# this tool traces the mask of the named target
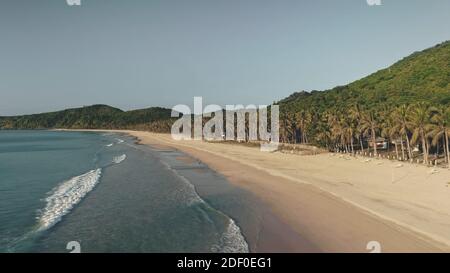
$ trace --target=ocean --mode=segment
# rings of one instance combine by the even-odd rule
[[[254,247],[249,241],[256,241],[251,237],[257,236],[261,215],[257,204],[248,193],[231,185],[225,178],[202,163],[176,150],[139,145],[134,138],[124,134],[112,133],[45,131],[0,131],[0,252],[71,252],[73,241],[81,252],[245,252],[251,251]]]

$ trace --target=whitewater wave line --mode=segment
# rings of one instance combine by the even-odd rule
[[[69,213],[73,208],[77,204],[91,191],[93,190],[100,180],[102,169],[99,168],[88,172],[79,176],[74,177],[64,182],[58,186],[51,192],[50,196],[45,199],[47,203],[45,208],[41,212],[39,219],[39,230],[45,230],[51,227],[61,220],[63,216]]]
[[[228,225],[220,240],[220,244],[212,247],[212,252],[223,253],[249,253],[249,247],[239,227],[234,220],[230,218]]]
[[[232,218],[221,211],[214,208],[207,202],[201,198],[197,191],[195,187],[187,178],[182,175],[176,170],[170,166],[166,161],[160,160],[160,161],[166,168],[177,176],[180,180],[184,182],[189,189],[189,196],[185,191],[183,195],[187,195],[187,200],[184,200],[188,206],[191,206],[200,203],[205,205],[228,218],[229,221],[226,229],[221,236],[220,241],[218,245],[213,245],[210,251],[221,253],[249,253],[249,247],[247,242],[239,227]],[[181,196],[178,197],[182,198]]]
[[[114,161],[112,162],[118,164],[122,162],[127,158],[126,154],[122,154],[122,155],[114,157],[112,161]]]

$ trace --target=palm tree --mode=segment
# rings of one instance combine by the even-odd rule
[[[288,136],[289,138],[290,128],[290,115],[288,112],[284,111],[280,113],[280,117],[282,121],[280,124],[281,130],[281,138],[283,143],[288,143],[289,141]]]
[[[364,148],[363,145],[363,133],[361,129],[362,118],[362,114],[363,112],[359,104],[355,104],[349,111],[349,115],[351,119],[352,118],[355,125],[355,134],[359,135],[358,136],[358,139],[360,143],[360,148],[361,152],[362,152]]]
[[[428,104],[423,102],[415,104],[412,109],[410,118],[409,125],[413,133],[411,141],[415,144],[420,140],[421,142],[424,160],[424,164],[428,164],[429,150],[428,139],[427,134],[431,129],[430,118],[430,108]]]
[[[342,120],[342,114],[335,110],[331,110],[333,111],[328,112],[327,117],[331,135],[332,138],[335,142],[336,146],[340,148],[345,148],[348,152],[348,149],[345,144],[345,133]]]
[[[319,120],[317,124],[317,128],[316,141],[327,148],[329,150],[331,149],[330,144],[332,137],[330,130],[330,128],[328,125],[326,120],[324,121],[320,119]]]
[[[444,148],[444,152],[445,162],[448,163],[450,169],[450,156],[449,147],[450,125],[450,108],[442,106],[438,107],[433,107],[431,110],[435,113],[431,119],[433,123],[431,126],[432,130],[429,134],[433,139],[433,145],[439,145],[440,140],[443,140]]]
[[[350,150],[353,155],[354,151],[354,140],[355,124],[354,120],[348,115],[345,115],[341,117],[341,122],[343,133],[345,140],[345,142],[350,144]]]
[[[372,140],[374,153],[375,157],[378,153],[377,152],[376,133],[379,129],[378,118],[375,113],[374,111],[371,111],[363,113],[362,118],[361,128],[365,135],[370,136]]]
[[[394,117],[396,129],[399,133],[401,138],[402,153],[402,157],[405,158],[404,150],[403,145],[403,136],[405,136],[406,140],[407,147],[409,159],[413,159],[411,146],[410,141],[410,139],[408,135],[409,131],[409,126],[408,128],[410,112],[411,112],[410,106],[405,105],[401,105],[401,106],[395,109],[393,113],[393,117]]]
[[[311,122],[312,117],[310,112],[304,109],[302,109],[295,114],[295,118],[297,126],[300,131],[300,137],[301,143],[307,143],[308,141],[307,134],[307,130]]]
[[[390,140],[390,142],[394,142],[396,155],[396,158],[399,159],[399,155],[398,146],[397,142],[399,135],[397,128],[395,125],[395,120],[392,114],[389,114],[382,124],[382,136],[383,136]],[[403,155],[403,160],[404,158],[404,153]]]

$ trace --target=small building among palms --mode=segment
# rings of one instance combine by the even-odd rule
[[[376,145],[377,149],[384,150],[388,149],[388,142],[386,138],[381,137],[377,137],[375,140]],[[373,147],[373,140],[371,139],[368,140],[369,146],[369,147]]]

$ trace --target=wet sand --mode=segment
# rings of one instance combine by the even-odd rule
[[[227,183],[228,178],[218,173],[215,179],[205,180],[204,174],[210,171],[209,165],[207,169],[200,167],[205,163],[185,153],[175,158],[183,165],[191,166],[193,172],[198,173],[190,176],[189,181],[194,185],[198,194],[204,199],[233,199],[233,204],[225,205],[209,204],[225,213],[237,223],[248,244],[249,248],[251,252],[265,253],[269,252],[281,253],[290,252],[317,253],[322,251],[319,248],[298,233],[289,225],[276,215],[268,205],[251,191],[239,186],[235,183]],[[152,143],[148,144],[154,151],[167,153],[177,151],[177,148]]]
[[[257,250],[259,252],[274,252],[277,248],[284,252],[369,252],[366,248],[368,241],[379,241],[383,251],[396,252],[434,252],[443,250],[443,246],[409,230],[383,220],[310,185],[301,185],[288,180],[273,176],[262,171],[248,167],[224,158],[191,148],[183,147],[181,150],[208,164],[208,166],[226,176],[229,181],[254,193],[270,206],[272,210],[283,222],[272,220],[270,215],[263,224],[266,228],[265,233],[261,234],[262,241]],[[292,227],[292,232],[286,233],[286,228],[282,228],[284,223]],[[148,139],[145,143],[152,143]]]

